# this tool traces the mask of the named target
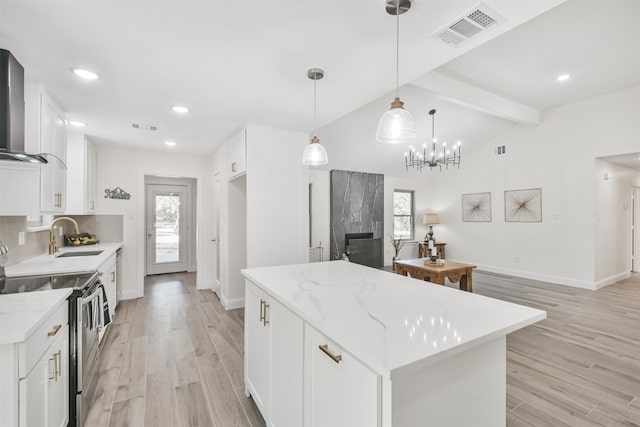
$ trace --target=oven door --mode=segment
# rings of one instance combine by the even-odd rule
[[[78,329],[77,327],[78,338],[77,359],[78,363],[77,376],[77,387],[76,406],[77,418],[80,426],[84,425],[90,401],[94,390],[97,377],[96,372],[98,368],[99,331],[103,326],[103,297],[102,290],[98,281],[82,298],[78,298],[77,307]]]

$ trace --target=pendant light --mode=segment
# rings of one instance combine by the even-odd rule
[[[305,165],[309,165],[313,166],[322,165],[328,163],[328,156],[325,148],[320,143],[320,141],[316,134],[316,121],[317,99],[317,92],[316,90],[317,80],[324,78],[324,70],[317,68],[312,68],[307,71],[307,77],[314,81],[314,111],[313,134],[310,144],[306,147],[303,153],[302,162]]]
[[[399,93],[399,16],[409,10],[411,6],[411,0],[387,0],[386,10],[390,15],[396,15],[396,96],[394,100],[391,104],[391,109],[384,113],[379,122],[376,134],[376,141],[393,144],[413,142],[416,138],[416,134],[414,122],[412,115],[403,107],[404,103],[400,100]]]

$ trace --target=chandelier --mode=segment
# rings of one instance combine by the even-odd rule
[[[447,148],[447,142],[443,142],[438,152],[437,141],[435,133],[434,117],[437,110],[433,109],[428,112],[432,120],[432,137],[430,151],[426,142],[423,146],[422,153],[418,152],[413,146],[409,146],[409,152],[405,152],[405,164],[407,172],[411,166],[420,171],[426,167],[432,168],[439,167],[441,171],[443,165],[447,170],[449,165],[456,166],[459,168],[461,156],[461,142],[457,141],[451,148]]]

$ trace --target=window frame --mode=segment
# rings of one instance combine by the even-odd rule
[[[413,241],[415,237],[415,190],[395,189],[393,191],[393,233],[394,239],[399,238],[396,234],[395,221],[396,217],[400,217],[404,218],[409,217],[410,225],[410,232],[409,237],[405,240]],[[396,214],[395,207],[395,197],[396,193],[406,193],[410,194],[411,206],[409,215],[403,214]]]

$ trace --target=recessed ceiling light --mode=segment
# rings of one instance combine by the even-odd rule
[[[165,141],[165,145],[166,145],[171,147],[176,146],[176,142],[172,141]]]
[[[173,111],[177,112],[178,113],[187,113],[191,110],[189,108],[182,106],[181,106],[176,105],[171,107]]]
[[[563,82],[568,80],[572,77],[571,76],[570,74],[561,74],[555,79],[559,82]]]
[[[95,73],[88,70],[76,68],[72,70],[74,74],[82,78],[90,80],[95,80],[99,78],[99,76]]]
[[[82,127],[86,126],[86,123],[78,121],[69,120],[68,123],[73,126],[76,127]]]

